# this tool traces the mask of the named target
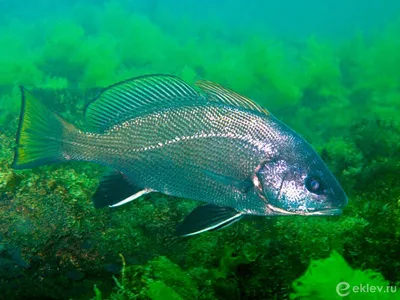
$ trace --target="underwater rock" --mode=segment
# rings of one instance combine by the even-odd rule
[[[121,263],[119,264],[115,263],[112,263],[105,265],[104,269],[109,272],[115,274],[117,274],[121,272],[122,268],[122,264]]]
[[[15,190],[22,180],[22,176],[16,174],[14,171],[10,170],[5,171],[1,170],[0,175],[0,193],[10,193],[15,191]]]
[[[84,273],[77,270],[71,270],[66,273],[66,276],[70,279],[75,280],[73,281],[78,281],[82,280],[85,276],[85,274]]]

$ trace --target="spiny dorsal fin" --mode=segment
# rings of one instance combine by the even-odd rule
[[[208,95],[210,100],[216,101],[220,101],[227,104],[252,110],[268,115],[271,115],[267,110],[256,103],[252,100],[239,94],[216,83],[210,81],[202,80],[196,81],[196,85]]]
[[[158,75],[146,75],[130,79],[117,83],[106,88],[94,99],[88,104],[85,110],[85,115],[88,129],[97,132],[101,132],[121,122],[149,111],[183,104],[200,102],[204,100],[197,91],[180,78],[170,75],[156,74]]]

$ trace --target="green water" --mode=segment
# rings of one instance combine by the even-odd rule
[[[261,1],[226,1],[216,4],[211,1],[64,1],[53,3],[44,0],[27,4],[0,2],[2,17],[0,23],[0,299],[341,299],[400,299],[394,291],[400,281],[400,39],[400,8],[398,3],[389,1],[347,4],[341,1],[290,1],[272,4]],[[104,169],[88,163],[68,163],[18,171],[11,169],[21,101],[19,85],[23,85],[44,103],[78,126],[83,126],[83,108],[103,87],[125,79],[152,73],[174,74],[193,84],[199,79],[213,80],[255,100],[302,135],[318,152],[338,179],[349,197],[349,203],[340,217],[295,217],[256,218],[238,222],[225,229],[188,238],[179,238],[174,235],[176,226],[198,203],[157,194],[145,196],[134,202],[114,209],[94,209],[91,199]]]

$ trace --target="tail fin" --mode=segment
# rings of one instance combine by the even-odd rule
[[[62,150],[65,136],[77,130],[73,125],[65,121],[61,117],[50,110],[43,104],[35,98],[22,87],[20,87],[22,95],[22,101],[19,125],[16,141],[17,145],[15,152],[14,160],[12,166],[16,169],[22,169],[31,168],[42,165],[52,163],[59,162],[67,160],[66,154]]]

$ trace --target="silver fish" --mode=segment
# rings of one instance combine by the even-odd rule
[[[81,131],[45,106],[22,88],[22,106],[13,167],[18,169],[30,168],[45,164],[67,161],[88,161],[107,166],[113,171],[105,175],[93,197],[95,207],[116,206],[126,203],[148,193],[154,192],[206,202],[190,213],[177,229],[179,235],[187,236],[227,226],[247,215],[269,216],[278,215],[338,215],[348,202],[345,192],[319,156],[307,142],[257,103],[217,84],[209,81],[197,81],[198,91],[179,78],[168,75],[148,75],[121,82],[107,88],[87,106],[85,113],[87,131]]]

